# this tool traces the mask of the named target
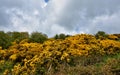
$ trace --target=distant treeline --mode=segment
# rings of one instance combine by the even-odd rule
[[[38,43],[42,43],[47,40],[50,39],[63,39],[63,40],[67,37],[71,36],[72,35],[68,35],[61,33],[62,34],[57,34],[51,38],[50,37],[49,39],[47,35],[40,32],[33,32],[30,34],[27,32],[15,32],[17,31],[12,32],[8,32],[0,31],[0,46],[2,49],[6,49],[10,46],[11,46],[13,42],[20,43],[22,40],[26,39],[29,43],[30,42],[36,43],[34,42]],[[103,31],[99,31],[94,35],[96,38],[97,39],[103,39],[107,38],[115,40],[120,40],[120,34],[107,34]]]

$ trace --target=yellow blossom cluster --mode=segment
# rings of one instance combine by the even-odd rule
[[[42,44],[38,43],[30,43],[22,41],[18,44],[14,43],[8,50],[0,50],[0,60],[9,61],[15,62],[13,63],[15,64],[14,67],[8,72],[11,73],[13,75],[35,75],[37,73],[44,73],[44,71],[49,71],[51,65],[55,67],[64,62],[70,62],[71,60],[71,55],[72,57],[81,56],[90,56],[92,54],[102,54],[100,55],[109,54],[115,54],[119,52],[120,52],[120,42],[118,41],[113,40],[109,39],[102,40],[98,39],[95,38],[95,36],[87,34],[79,34],[77,35],[71,36],[67,38],[64,40],[58,39],[54,40],[54,39],[46,41]],[[7,75],[8,70],[5,70],[4,75]]]

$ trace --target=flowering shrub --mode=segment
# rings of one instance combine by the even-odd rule
[[[94,55],[113,55],[119,53],[120,53],[120,42],[118,41],[113,40],[109,39],[99,40],[101,39],[96,39],[95,36],[87,34],[80,34],[72,36],[71,36],[64,39],[55,39],[57,40],[51,39],[46,41],[42,44],[38,43],[28,43],[26,40],[22,41],[18,44],[14,42],[12,46],[9,49],[5,50],[0,50],[0,60],[9,61],[13,62],[14,64],[12,69],[7,69],[4,71],[4,75],[8,75],[8,73],[14,75],[28,75],[47,74],[51,69],[51,68],[57,71],[61,64],[65,64],[65,63],[69,64],[70,63],[74,63],[73,58],[76,57],[83,57],[81,56],[88,58]],[[94,61],[93,59],[92,61]]]

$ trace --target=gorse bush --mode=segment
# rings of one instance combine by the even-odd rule
[[[120,68],[116,66],[120,66],[118,58],[120,58],[120,57],[113,59],[112,60],[111,56],[115,56],[120,54],[120,42],[115,39],[109,39],[107,36],[106,39],[99,39],[92,35],[86,34],[77,34],[79,35],[70,36],[63,39],[48,39],[45,41],[41,43],[33,42],[29,42],[29,40],[25,39],[19,42],[20,43],[13,42],[11,46],[6,50],[0,50],[0,61],[5,63],[9,62],[13,62],[12,63],[10,67],[1,67],[2,71],[1,73],[5,75],[48,75],[77,75],[75,74],[84,75],[110,75],[119,74]],[[107,61],[104,60],[106,56],[109,56],[111,59],[106,59]],[[1,63],[0,63],[1,66],[3,64]],[[34,35],[37,36],[37,34]],[[36,37],[35,41],[37,39]],[[115,61],[115,65],[114,63]]]
[[[9,32],[5,33],[4,31],[0,31],[0,47],[1,45],[2,49],[6,49],[10,47],[12,44],[12,42],[20,43],[22,40],[27,39],[28,39],[28,42],[31,42],[36,43],[34,42],[38,43],[42,43],[48,39],[47,35],[39,32],[32,32],[29,36],[29,33],[27,32],[19,32],[13,31],[15,32]]]

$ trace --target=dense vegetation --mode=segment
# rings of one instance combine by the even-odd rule
[[[120,34],[106,34],[105,32],[101,31],[100,31],[94,35],[86,34],[79,34],[71,36],[70,35],[60,34],[55,35],[53,38],[48,38],[46,34],[43,34],[38,32],[34,32],[30,35],[26,32],[8,32],[6,33],[2,31],[0,33],[0,75],[120,75]]]

